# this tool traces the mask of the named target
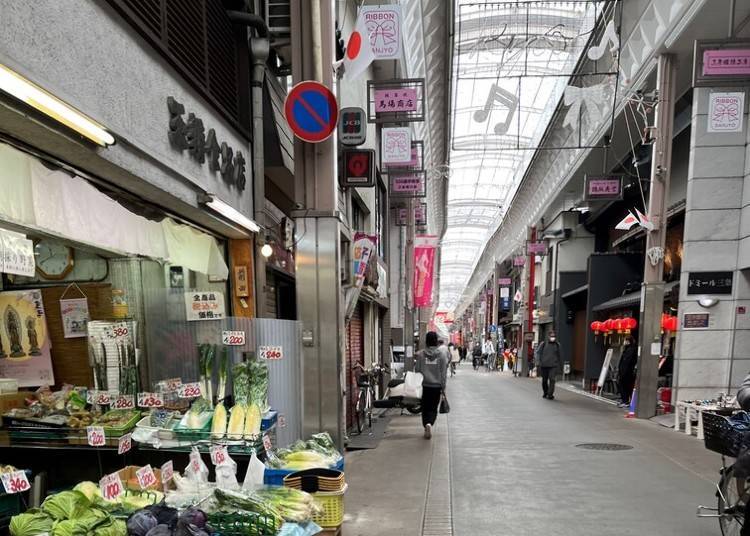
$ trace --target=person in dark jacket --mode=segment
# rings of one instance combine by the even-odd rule
[[[626,407],[630,405],[630,400],[636,377],[636,367],[638,358],[637,349],[633,337],[627,336],[624,341],[624,348],[619,362],[618,369],[619,388],[621,397],[620,407]]]
[[[482,347],[477,340],[474,344],[474,348],[472,352],[473,363],[473,367],[476,372],[481,363],[482,357]]]
[[[540,368],[542,379],[543,398],[554,401],[555,377],[561,369],[563,361],[562,357],[561,346],[557,340],[555,331],[550,330],[547,340],[540,343],[537,348],[535,357],[536,365]]]
[[[439,405],[447,382],[448,358],[445,351],[441,350],[438,345],[438,337],[436,332],[427,332],[425,339],[425,349],[419,351],[416,356],[415,372],[423,374],[423,391],[421,407],[422,413],[422,421],[424,429],[424,437],[429,440],[432,435],[432,429],[437,418]]]

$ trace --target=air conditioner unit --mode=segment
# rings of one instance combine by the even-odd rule
[[[265,0],[265,19],[271,34],[277,38],[289,36],[291,31],[291,17],[290,0]]]

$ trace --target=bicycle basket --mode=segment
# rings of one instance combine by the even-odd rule
[[[741,449],[746,443],[746,436],[750,430],[750,416],[744,412],[740,412],[730,417],[725,416],[717,413],[705,411],[703,415],[704,437],[705,448],[729,457],[737,457]]]

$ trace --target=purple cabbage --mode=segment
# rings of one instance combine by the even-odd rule
[[[158,523],[157,519],[153,514],[146,510],[139,510],[131,515],[127,520],[127,531],[129,536],[146,536]]]

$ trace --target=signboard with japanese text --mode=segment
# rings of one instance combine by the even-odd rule
[[[546,241],[526,241],[526,249],[527,255],[531,255],[542,256],[546,255],[547,249],[548,247]]]
[[[0,273],[12,274],[33,277],[35,274],[35,265],[34,246],[32,240],[28,239],[22,234],[0,229]]]
[[[371,6],[361,6],[359,15],[364,18],[366,28],[370,35],[370,40],[376,60],[401,60],[401,21],[402,21],[400,5],[375,5]]]
[[[343,145],[350,146],[358,146],[363,144],[366,140],[367,122],[365,109],[357,107],[347,107],[340,110],[338,130],[338,139]]]
[[[237,330],[227,330],[222,332],[222,344],[229,346],[244,346],[246,341],[246,336],[245,331]]]
[[[730,133],[743,132],[744,108],[745,92],[711,92],[709,95],[709,107],[707,121],[707,132],[712,133]]]
[[[705,329],[709,327],[710,323],[710,313],[685,313],[683,317],[683,329]]]
[[[250,296],[249,285],[248,268],[246,265],[234,266],[234,276],[235,296],[239,298]]]
[[[508,277],[500,277],[502,278],[498,278],[498,285],[501,286],[508,286],[512,284],[512,279]]]
[[[367,81],[368,102],[367,117],[368,123],[388,123],[401,124],[409,122],[422,122],[425,118],[424,102],[425,82],[424,78],[412,78],[408,79],[372,80]]]
[[[225,307],[224,296],[222,292],[214,291],[193,291],[185,293],[185,298],[187,321],[212,320],[219,320],[225,318]]]
[[[733,272],[729,271],[722,272],[688,272],[688,280],[687,295],[693,295],[714,294],[727,295],[732,293],[733,279]]]
[[[383,164],[408,164],[411,160],[411,129],[407,127],[391,127],[381,129],[381,158]]]
[[[513,260],[513,266],[518,267],[524,266],[526,261],[525,257],[521,256],[515,256]]]
[[[585,183],[584,199],[588,201],[593,200],[599,200],[612,201],[623,199],[622,176],[585,176]]]
[[[409,172],[405,173],[401,172],[397,173],[389,172],[390,192],[391,198],[416,197],[426,197],[426,172],[415,173]]]
[[[381,166],[381,172],[389,173],[396,172],[403,170],[414,171],[424,171],[424,148],[422,140],[412,140],[411,155],[409,162],[395,163],[383,163]]]
[[[384,89],[376,89],[374,93],[375,99],[375,109],[376,113],[391,112],[412,112],[417,110],[417,92],[416,88],[408,88]]]
[[[750,80],[750,40],[744,39],[725,39],[721,40],[701,40],[695,42],[693,65],[693,86],[698,87],[746,86]]]
[[[260,359],[273,360],[279,360],[283,358],[283,346],[259,346],[258,350],[258,354]]]
[[[344,165],[342,167],[341,187],[371,187],[375,186],[375,151],[370,149],[344,149],[343,154]]]

